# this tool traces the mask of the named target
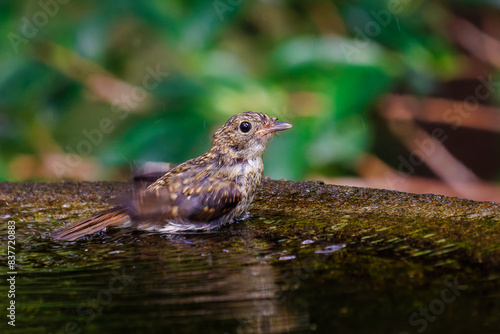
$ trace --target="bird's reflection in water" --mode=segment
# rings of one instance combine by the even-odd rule
[[[150,246],[156,249],[156,260],[150,257],[147,276],[141,278],[141,298],[146,308],[154,307],[161,314],[162,322],[182,324],[190,323],[208,326],[207,320],[218,322],[231,322],[233,330],[228,332],[247,333],[281,333],[293,331],[307,331],[311,326],[308,314],[291,309],[280,287],[281,274],[278,269],[262,260],[263,249],[255,250],[249,245],[253,242],[248,237],[234,236],[228,240],[224,235],[208,235],[170,236],[163,236],[160,249],[157,235],[147,236],[144,241],[156,239]],[[227,331],[228,323],[222,327]]]
[[[303,330],[311,327],[308,314],[293,313],[288,310],[285,303],[286,299],[281,294],[279,290],[280,288],[276,283],[276,274],[274,269],[271,265],[263,264],[258,264],[247,267],[242,276],[246,277],[248,283],[246,293],[250,296],[251,308],[243,310],[242,314],[238,315],[239,324],[238,333],[287,333],[294,330]]]

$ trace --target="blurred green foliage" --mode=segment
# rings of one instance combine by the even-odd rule
[[[0,180],[75,178],[113,179],[122,176],[116,171],[140,161],[162,161],[181,162],[204,152],[210,147],[210,134],[233,114],[249,110],[267,113],[294,124],[293,129],[272,142],[265,156],[266,174],[274,178],[301,179],[314,172],[326,175],[352,174],[360,154],[372,151],[374,125],[371,111],[378,98],[396,87],[421,95],[429,94],[437,81],[453,76],[460,62],[456,49],[444,33],[446,18],[453,6],[461,8],[491,8],[497,5],[489,1],[461,1],[452,5],[444,1],[246,1],[227,0],[205,1],[118,0],[114,1],[2,1],[0,5]],[[113,102],[99,96],[116,88],[103,81],[98,85],[89,81],[87,74],[95,72],[146,90],[149,97],[139,101],[137,108],[121,115],[113,106]],[[99,129],[102,119],[109,119],[113,129],[83,153],[80,162],[69,167],[81,173],[76,175],[65,169],[59,175],[54,169],[57,164],[66,164],[67,154],[78,150],[78,145],[89,139],[82,132]],[[154,89],[148,90],[142,85],[149,69],[159,68],[168,73]],[[399,12],[383,16],[396,3]]]

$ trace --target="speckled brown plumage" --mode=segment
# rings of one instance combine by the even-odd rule
[[[272,118],[262,113],[246,112],[233,116],[214,134],[211,150],[200,156],[185,162],[167,172],[146,188],[137,190],[122,204],[77,223],[53,234],[54,239],[65,240],[74,240],[84,235],[95,232],[111,225],[135,228],[145,230],[163,232],[174,232],[192,230],[214,229],[231,222],[246,211],[252,201],[254,193],[262,178],[263,172],[262,156],[270,139],[279,131],[288,129],[292,126],[287,123],[276,122],[276,118]]]

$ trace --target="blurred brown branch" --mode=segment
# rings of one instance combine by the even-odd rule
[[[95,98],[111,105],[116,105],[126,97],[134,96],[134,89],[139,89],[128,83],[116,78],[109,72],[104,69],[96,63],[84,58],[80,57],[77,53],[57,44],[50,42],[38,44],[37,51],[37,55],[41,61],[83,84],[94,94]],[[137,113],[144,112],[152,102],[152,98],[150,94],[141,88],[141,99],[140,103],[127,104],[127,112]]]
[[[461,197],[479,201],[489,201],[500,202],[500,187],[492,185],[482,181],[472,182],[454,182],[453,187],[449,184],[442,181],[416,176],[404,175],[387,165],[376,156],[367,154],[362,157],[358,164],[358,172],[361,177],[345,178],[327,178],[319,176],[311,176],[310,180],[321,180],[327,183],[363,187],[387,189],[413,193],[425,194],[426,193],[439,194],[454,197]]]
[[[388,120],[410,121],[415,120],[425,122],[440,123],[450,125],[455,128],[458,127],[467,127],[487,131],[500,132],[500,108],[486,106],[478,104],[473,112],[468,112],[463,106],[464,102],[441,98],[419,98],[409,95],[386,95],[379,108],[379,112],[381,116]]]

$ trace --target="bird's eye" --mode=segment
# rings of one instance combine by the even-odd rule
[[[240,124],[240,128],[241,132],[246,133],[250,131],[252,127],[251,123],[246,121],[245,121]]]

